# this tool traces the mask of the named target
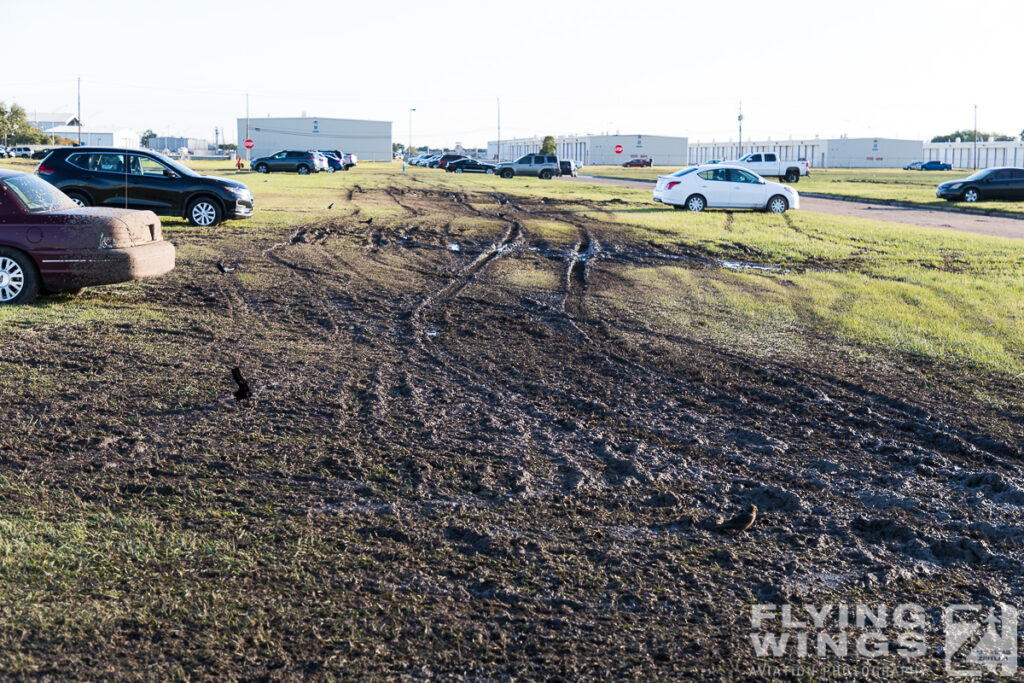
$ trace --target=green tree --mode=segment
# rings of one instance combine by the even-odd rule
[[[148,128],[141,136],[140,140],[143,147],[148,147],[149,141],[157,136],[155,132]]]
[[[958,137],[963,142],[975,142],[975,131],[971,130],[956,130],[952,134],[936,136],[930,141],[935,142],[954,142]],[[987,133],[982,131],[978,131],[978,141],[984,141],[990,139],[994,141],[1011,141],[1015,139],[1011,136],[998,133]],[[1024,139],[1024,131],[1022,131],[1022,139]]]
[[[402,154],[406,147],[402,144],[397,142],[393,142],[392,148],[393,152],[393,156],[397,156]]]
[[[544,137],[540,150],[540,154],[554,154],[556,150],[556,144],[555,140],[553,136],[548,135]]]

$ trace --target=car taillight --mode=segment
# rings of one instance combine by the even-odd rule
[[[54,173],[54,169],[44,164],[40,164],[36,170],[36,175],[48,175]]]
[[[673,188],[681,183],[681,181],[673,181],[669,182],[666,188],[667,189],[669,190]]]

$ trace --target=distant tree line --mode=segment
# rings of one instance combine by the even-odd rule
[[[930,142],[955,142],[958,138],[963,142],[975,142],[975,130],[957,130],[950,134],[935,136]],[[978,142],[989,140],[996,141],[1013,141],[1017,138],[1013,136],[996,133],[977,131]],[[1019,138],[1024,142],[1024,130]]]
[[[49,144],[54,141],[52,137],[40,131],[28,123],[26,111],[20,105],[13,103],[8,107],[5,102],[0,101],[0,144],[15,145],[42,145]],[[65,145],[75,144],[73,140],[58,136],[55,143]]]

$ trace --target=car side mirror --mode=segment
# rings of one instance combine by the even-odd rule
[[[762,178],[758,180],[759,184],[766,184],[766,181]]]
[[[178,178],[177,174],[172,171],[166,169],[163,171],[163,175],[168,178]]]

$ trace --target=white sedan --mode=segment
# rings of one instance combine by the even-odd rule
[[[677,209],[688,209],[692,211],[702,211],[706,208],[757,209],[775,213],[783,213],[789,209],[799,209],[799,195],[793,188],[779,183],[767,181],[751,171],[735,166],[720,164],[705,164],[682,169],[668,176],[659,176],[653,195],[655,201],[671,205]]]

